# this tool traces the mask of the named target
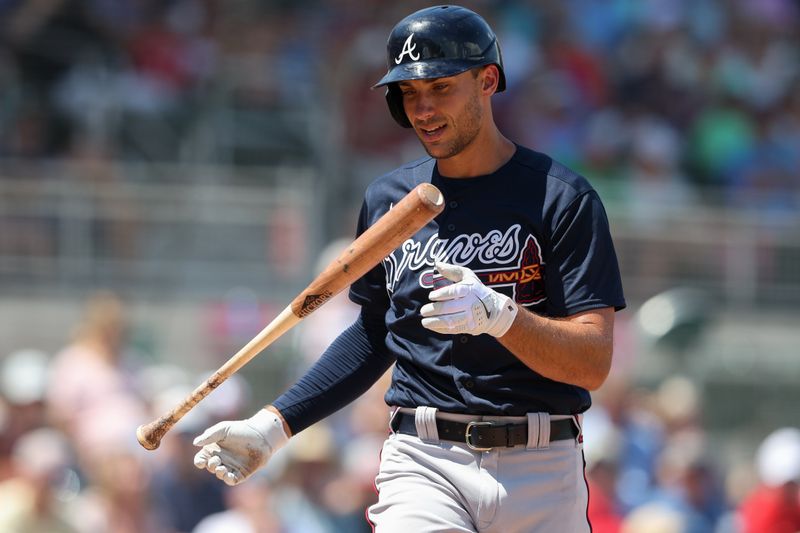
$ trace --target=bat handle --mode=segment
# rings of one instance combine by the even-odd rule
[[[200,385],[172,410],[150,423],[139,426],[136,431],[137,440],[146,450],[154,450],[159,447],[161,441],[166,433],[188,412],[226,379],[230,372],[223,367]]]

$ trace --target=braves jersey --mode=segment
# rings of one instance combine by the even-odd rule
[[[491,335],[444,335],[423,328],[419,309],[429,301],[428,294],[444,281],[433,268],[436,260],[470,267],[487,286],[512,298],[521,306],[544,316],[561,317],[601,307],[625,308],[618,264],[602,202],[587,180],[543,154],[518,146],[513,158],[491,175],[456,179],[440,176],[433,158],[420,159],[375,180],[367,189],[358,224],[359,235],[422,181],[439,187],[447,205],[442,213],[350,287],[350,298],[370,311],[385,313],[387,347],[396,360],[392,383],[385,397],[387,404],[404,407],[429,406],[456,413],[523,415],[529,411],[571,415],[587,410],[592,400],[585,389],[545,378],[523,364]]]

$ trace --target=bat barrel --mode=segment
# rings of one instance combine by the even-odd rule
[[[423,203],[430,212],[436,214],[442,211],[444,204],[444,199],[440,189],[429,183],[421,183],[416,189],[419,196]]]

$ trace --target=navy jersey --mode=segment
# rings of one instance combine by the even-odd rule
[[[595,308],[625,306],[619,270],[605,212],[598,196],[586,180],[543,154],[518,146],[512,158],[492,175],[455,179],[439,176],[434,158],[424,158],[377,179],[367,189],[358,224],[359,235],[422,181],[433,183],[444,193],[446,210],[350,287],[350,299],[369,310],[385,313],[388,349],[397,358],[392,381],[385,398],[389,405],[412,407],[423,405],[460,413],[516,415],[542,411],[560,415],[583,412],[591,405],[588,390],[551,380],[529,369],[490,335],[444,335],[422,327],[420,310],[439,281],[433,265],[437,259],[471,268],[486,285],[513,298],[520,305],[544,316],[560,317]]]

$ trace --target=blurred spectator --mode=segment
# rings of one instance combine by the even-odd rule
[[[657,488],[652,495],[652,501],[676,512],[683,524],[682,533],[702,533],[713,532],[724,511],[722,490],[717,478],[714,465],[706,455],[704,443],[693,434],[672,436],[666,448],[660,456],[657,473]]]
[[[19,437],[46,424],[45,406],[44,401],[47,383],[47,370],[51,358],[44,352],[34,349],[22,349],[13,352],[0,361],[0,482],[9,475],[11,455],[11,451]]]
[[[620,533],[684,533],[685,529],[685,523],[683,518],[678,511],[662,504],[654,503],[649,503],[638,507],[625,516]]]
[[[160,521],[150,502],[150,474],[144,462],[144,452],[132,436],[126,438],[113,429],[102,445],[96,444],[87,449],[75,448],[80,458],[79,465],[86,484],[77,497],[73,506],[74,518],[73,522],[81,533],[138,533],[142,532],[171,533]],[[128,434],[135,430],[135,421],[127,420],[126,429]]]
[[[641,231],[653,234],[662,230],[665,221],[678,213],[690,210],[698,205],[698,195],[681,168],[680,161],[682,145],[679,134],[667,121],[653,114],[645,114],[627,118],[630,137],[630,154],[622,174],[625,192],[623,197],[632,221]],[[629,266],[636,272],[644,272],[656,279],[673,279],[682,269],[684,242],[654,242],[644,238]],[[651,290],[658,290],[654,285]]]
[[[619,432],[602,406],[595,405],[584,417],[583,433],[584,437],[584,451],[586,475],[590,494],[587,512],[594,533],[619,533],[624,516],[619,507],[616,491],[621,437]]]
[[[616,533],[620,531],[624,515],[617,510],[614,487],[616,476],[615,467],[612,461],[604,460],[594,462],[590,468],[587,464],[587,476],[590,496],[587,514],[592,527],[592,531],[596,533]]]
[[[228,506],[227,486],[193,466],[191,459],[197,451],[191,441],[212,421],[210,406],[218,404],[224,395],[225,382],[215,393],[214,398],[198,404],[181,419],[172,430],[165,435],[159,447],[159,457],[155,458],[149,492],[154,512],[168,533],[190,533],[207,516],[225,511]],[[192,392],[192,387],[181,383],[166,387],[155,395],[152,408],[154,416],[167,412]],[[226,415],[238,416],[236,412],[231,412]],[[227,531],[240,531],[237,527]]]
[[[11,448],[14,441],[11,437],[6,435],[7,430],[11,427],[11,419],[8,405],[4,398],[0,394],[0,482],[12,476],[11,457]]]
[[[761,442],[756,454],[755,461],[760,483],[744,500],[739,507],[739,512],[743,533],[795,533],[800,530],[800,429],[792,427],[786,427],[775,430]]]
[[[248,482],[232,488],[226,492],[227,509],[210,515],[200,521],[198,525],[192,529],[190,533],[227,533],[231,532],[252,533],[282,533],[288,530],[281,525],[281,518],[278,514],[270,485],[270,480],[262,473],[258,473],[248,480]]]
[[[67,155],[78,139],[88,138],[112,155],[150,160],[177,159],[189,155],[207,160],[278,161],[303,145],[314,145],[314,129],[327,136],[320,154],[336,176],[387,168],[408,140],[385,113],[382,102],[367,90],[384,69],[383,30],[393,13],[377,3],[354,5],[306,1],[272,7],[244,1],[225,11],[216,0],[180,0],[164,3],[58,1],[54,2],[17,2],[3,8],[6,54],[0,53],[0,80],[8,108],[0,111],[0,153],[21,157]],[[751,182],[753,187],[796,191],[797,160],[761,172],[759,162],[771,161],[775,149],[758,146],[761,115],[776,116],[764,127],[796,130],[790,117],[776,112],[792,108],[800,78],[797,5],[785,0],[758,2],[723,0],[644,2],[573,0],[541,3],[502,2],[482,7],[500,30],[510,90],[499,98],[498,119],[508,125],[516,137],[566,163],[622,183],[632,204],[667,209],[696,185],[735,186]],[[634,160],[656,147],[661,166],[666,155],[672,179],[661,183],[671,202],[653,201],[652,186],[621,180],[616,141],[620,130],[611,127],[606,139],[583,142],[587,128],[601,109],[607,115],[639,114],[664,121],[674,136],[688,141],[668,148],[660,131],[627,133],[639,146],[631,146]],[[770,199],[792,207],[792,196],[775,192]],[[238,118],[242,111],[266,127],[254,128]],[[782,153],[793,154],[791,136],[782,135]],[[744,191],[731,197],[737,206],[752,199]],[[198,139],[212,143],[199,150],[191,145]],[[362,164],[347,168],[346,160],[357,160]],[[314,103],[297,108],[297,100]]]
[[[732,524],[716,456],[711,456],[702,418],[702,395],[693,382],[683,376],[672,376],[660,383],[652,390],[639,389],[619,379],[611,381],[597,393],[594,406],[587,412],[584,423],[586,470],[590,491],[589,514],[594,530],[627,533],[653,532],[698,533],[738,533]]]
[[[22,157],[64,155],[77,135],[107,142],[110,153],[146,159],[174,159],[190,153],[204,158],[225,157],[224,145],[254,153],[253,146],[272,147],[274,161],[312,139],[300,124],[311,124],[321,107],[330,121],[322,130],[343,133],[329,138],[348,157],[379,167],[376,159],[396,157],[391,149],[407,141],[368,89],[384,69],[383,29],[395,14],[378,3],[299,2],[270,6],[244,1],[231,10],[214,0],[182,0],[154,3],[61,0],[11,3],[1,11],[6,55],[0,54],[0,82],[9,96],[6,112],[0,111],[0,153]],[[518,136],[570,165],[593,157],[580,143],[582,125],[599,109],[625,112],[630,106],[666,120],[688,143],[678,149],[679,174],[688,174],[692,183],[727,185],[728,175],[754,141],[754,122],[760,114],[782,108],[797,92],[800,50],[797,31],[798,7],[788,0],[761,2],[722,0],[642,2],[575,0],[568,2],[503,2],[481,7],[500,30],[510,91],[501,97],[498,119],[511,125]],[[201,154],[187,148],[192,138],[209,136],[199,130],[229,127],[240,109],[266,118],[271,130],[239,128],[250,137],[246,142],[219,137],[216,148]],[[272,111],[290,105],[294,120]],[[295,109],[297,99],[315,104]],[[343,161],[336,161],[335,170],[342,173]],[[251,153],[261,161],[270,157]],[[297,141],[286,145],[286,135]]]
[[[293,517],[285,525],[287,533],[327,533],[335,530],[335,515],[329,507],[330,501],[326,501],[325,486],[337,475],[338,459],[331,429],[324,420],[308,428],[294,437],[286,447],[278,454],[284,457],[285,463],[279,478],[280,490],[275,496],[281,514],[286,517]],[[360,517],[366,523],[362,509]]]
[[[740,166],[731,172],[728,200],[730,205],[739,209],[757,212],[766,221],[783,219],[796,213],[796,203],[793,195],[798,189],[798,179],[796,175],[798,159],[797,150],[786,144],[781,134],[776,136],[775,126],[776,116],[771,113],[763,113],[754,117],[755,125],[754,139],[749,149],[743,156]]]
[[[624,174],[624,163],[630,142],[630,133],[625,123],[624,117],[620,110],[612,106],[600,109],[588,117],[585,124],[581,148],[583,157],[580,163],[579,171],[592,181],[593,185],[598,191],[602,198],[616,204],[624,200],[627,192],[626,183],[623,178]]]
[[[78,533],[77,529],[70,524],[67,505],[74,494],[68,492],[67,482],[74,479],[74,471],[69,469],[72,462],[70,446],[64,436],[57,431],[49,428],[39,428],[22,435],[15,444],[12,454],[13,477],[0,483],[0,501],[4,502],[0,508],[0,530],[4,533]]]
[[[577,107],[579,99],[578,90],[564,72],[555,71],[542,73],[527,80],[523,91],[518,91],[512,107],[516,108],[515,113],[508,117],[513,138],[521,144],[525,144],[537,150],[552,154],[553,158],[567,165],[577,165],[580,160],[580,150],[583,127],[581,109]]]
[[[24,93],[28,111],[20,110],[18,130],[21,134],[12,146],[18,150],[13,155],[28,157],[39,157],[59,153],[67,146],[73,124],[57,110],[53,97],[53,90],[76,63],[87,53],[110,53],[117,45],[89,15],[89,3],[72,0],[44,1],[15,2],[0,21],[5,42],[12,54]]]
[[[652,227],[659,227],[663,216],[681,209],[687,209],[696,204],[697,198],[687,178],[680,168],[680,156],[682,148],[679,135],[667,122],[654,115],[645,115],[637,117],[629,126],[631,140],[631,151],[628,168],[623,171],[627,182],[627,203],[631,208],[637,225],[647,224]]]
[[[161,532],[156,517],[149,503],[149,489],[150,475],[143,463],[142,451],[135,440],[134,429],[148,417],[145,403],[138,392],[134,373],[125,357],[128,328],[125,306],[119,297],[110,292],[98,292],[86,301],[85,313],[78,324],[72,341],[55,356],[49,376],[47,403],[52,422],[68,436],[74,448],[79,469],[88,484],[75,502],[82,519],[80,527],[82,533],[131,533],[141,531]]]
[[[595,404],[587,414],[587,420],[596,416],[606,416],[618,433],[618,450],[616,466],[616,485],[615,494],[619,511],[624,515],[636,507],[648,501],[656,481],[657,462],[666,440],[664,425],[653,406],[652,397],[647,391],[629,382],[611,379],[598,392]],[[592,446],[591,435],[587,433],[587,446]]]
[[[145,404],[138,391],[134,372],[125,356],[128,325],[125,306],[119,297],[109,292],[98,292],[87,300],[84,315],[78,323],[72,340],[54,358],[50,372],[47,393],[48,411],[52,421],[72,439],[79,453],[89,458],[95,448],[103,448],[108,443],[116,443],[116,439],[122,435],[129,436],[130,428],[135,427],[146,418]]]
[[[77,135],[71,144],[69,153],[73,164],[66,169],[64,178],[69,180],[73,190],[93,191],[87,195],[91,199],[84,207],[92,216],[86,221],[85,230],[90,236],[91,240],[90,246],[97,257],[119,260],[124,260],[136,257],[139,249],[139,206],[135,205],[124,192],[125,185],[128,180],[121,168],[115,164],[106,141],[83,135]],[[120,268],[130,268],[128,261],[120,261]]]
[[[219,301],[212,302],[209,306],[207,313],[206,324],[215,362],[223,362],[245,345],[259,331],[276,316],[279,311],[262,301],[256,291],[248,287],[236,286],[227,290]]]
[[[755,125],[754,118],[743,105],[741,101],[730,98],[724,98],[704,108],[697,117],[689,133],[690,150],[687,155],[698,183],[715,185],[725,190],[730,186],[729,178],[742,162],[755,138]]]

